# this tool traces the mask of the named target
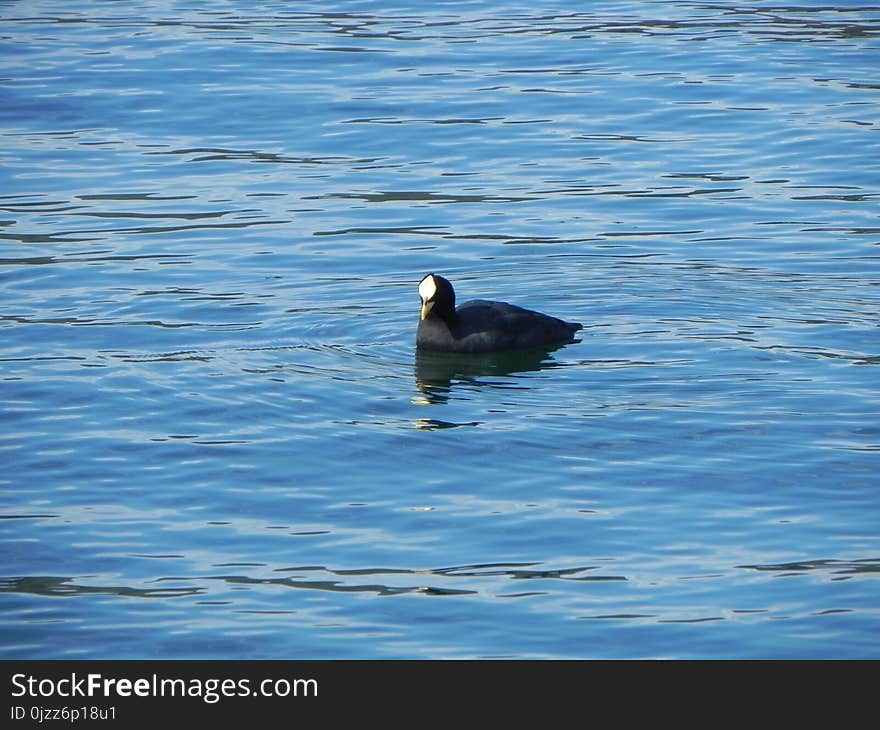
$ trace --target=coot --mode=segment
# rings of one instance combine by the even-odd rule
[[[417,333],[417,349],[462,353],[485,353],[531,349],[571,342],[575,332],[583,328],[580,323],[567,322],[560,319],[504,302],[477,300],[469,301],[456,308],[453,285],[444,277],[431,273],[424,277],[417,288],[421,299],[421,318]]]

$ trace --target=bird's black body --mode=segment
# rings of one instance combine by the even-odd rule
[[[489,353],[533,349],[570,342],[575,332],[582,328],[581,324],[568,322],[541,313],[503,302],[476,300],[469,301],[456,308],[454,291],[451,284],[441,276],[430,274],[421,283],[419,289],[422,300],[422,316],[417,333],[417,345],[418,349],[462,353]]]

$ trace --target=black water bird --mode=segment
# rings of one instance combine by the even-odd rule
[[[421,300],[421,317],[417,332],[417,349],[461,353],[486,353],[525,350],[546,347],[571,342],[576,331],[582,329],[582,324],[569,322],[508,303],[482,300],[471,300],[456,308],[454,290],[451,283],[443,277],[432,273],[425,276],[419,284],[418,289]]]

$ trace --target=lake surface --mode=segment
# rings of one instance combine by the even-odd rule
[[[0,2],[0,650],[0,658],[880,658],[880,5],[824,2],[420,3],[74,2]],[[453,280],[460,298],[501,299],[585,323],[578,341],[549,353],[511,358],[415,357],[419,279],[433,270]]]

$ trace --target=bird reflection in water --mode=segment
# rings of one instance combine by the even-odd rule
[[[429,351],[417,349],[415,353],[415,379],[419,394],[412,399],[414,403],[422,405],[442,404],[451,400],[455,386],[484,387],[517,387],[508,382],[501,382],[497,378],[561,366],[550,354],[563,345],[557,345],[530,350],[479,354],[464,354]],[[432,429],[448,427],[455,425],[479,425],[475,423],[465,424],[447,424],[429,420]]]

